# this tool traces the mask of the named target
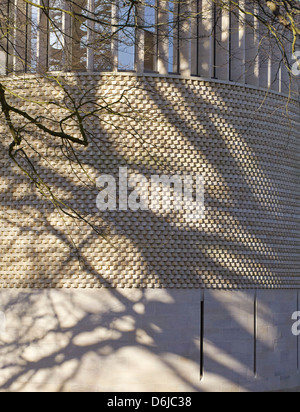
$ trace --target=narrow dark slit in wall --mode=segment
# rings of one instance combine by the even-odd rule
[[[201,382],[204,378],[204,302],[202,299],[200,306],[200,380]]]
[[[257,301],[257,293],[255,293],[254,300],[254,376],[257,377],[257,331],[257,312],[258,308]]]

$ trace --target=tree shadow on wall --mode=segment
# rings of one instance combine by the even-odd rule
[[[243,356],[228,347],[234,343],[222,336],[222,343],[211,355],[211,348],[216,343],[220,344],[219,337],[215,342],[212,334],[206,343],[204,380],[200,383],[200,371],[199,314],[195,309],[201,297],[195,293],[190,295],[186,291],[166,290],[155,291],[147,290],[129,290],[107,289],[100,294],[95,290],[59,290],[50,289],[42,291],[22,291],[16,295],[1,292],[2,309],[6,312],[8,327],[0,346],[1,360],[1,390],[8,391],[38,390],[47,391],[175,391],[204,391],[222,387],[225,390],[247,390],[256,387],[253,371],[252,352]],[[254,336],[227,312],[228,308],[215,299],[215,306],[223,317],[227,315],[232,329],[239,330],[243,338],[243,343],[252,340]],[[264,323],[270,327],[272,320],[265,315]],[[263,344],[264,350],[271,351],[267,344]]]
[[[286,210],[274,177],[260,160],[254,136],[247,141],[221,118],[227,110],[222,99],[219,107],[197,92],[175,85],[169,97],[150,83],[141,89],[151,97],[153,111],[157,111],[158,103],[163,109],[152,122],[172,134],[170,142],[152,141],[152,131],[145,131],[143,144],[150,148],[158,161],[151,163],[143,145],[130,143],[124,133],[117,137],[104,130],[101,122],[93,125],[94,144],[87,152],[79,153],[82,164],[91,172],[116,174],[118,167],[129,165],[131,169],[146,176],[159,173],[205,172],[212,176],[206,196],[206,204],[212,226],[182,226],[170,216],[157,215],[150,211],[134,212],[108,212],[101,214],[95,208],[96,191],[78,179],[72,180],[66,169],[61,174],[41,162],[41,173],[68,197],[69,202],[87,218],[104,229],[106,238],[100,238],[95,232],[68,222],[64,226],[42,199],[36,197],[12,167],[5,165],[6,185],[1,192],[3,236],[1,253],[1,283],[33,289],[15,294],[1,290],[1,309],[7,315],[7,332],[0,345],[1,360],[0,389],[5,390],[47,389],[52,390],[121,390],[186,390],[203,391],[212,389],[200,380],[200,366],[201,289],[195,290],[169,288],[196,285],[259,286],[282,282],[281,273],[285,263],[284,252],[275,247],[273,227],[269,224],[275,220],[282,234],[291,227],[284,217]],[[224,389],[236,388],[247,389],[253,377],[253,350],[243,354],[235,353],[230,339],[225,343],[216,338],[214,351],[204,352],[204,360],[210,369],[205,371],[225,380]],[[233,317],[227,306],[218,301],[217,295],[210,294],[211,303],[231,322],[231,328],[241,334],[251,347],[254,332]],[[94,290],[66,290],[73,286],[106,287],[101,294]],[[240,367],[235,369],[223,362],[226,357],[239,363]],[[272,316],[266,311],[261,315],[267,325],[272,324]],[[243,157],[249,149],[254,163],[246,170],[249,161]],[[141,289],[114,289],[115,284],[126,286],[141,286]],[[262,341],[262,350],[271,350],[267,343]],[[185,155],[196,162],[182,161]],[[143,289],[156,284],[160,289]],[[249,305],[248,316],[252,316],[253,306]],[[223,198],[220,193],[220,186],[225,188]],[[42,288],[64,288],[36,290],[37,285]],[[174,95],[181,100],[174,104]],[[186,110],[177,108],[183,104]],[[222,359],[215,355],[220,351]]]

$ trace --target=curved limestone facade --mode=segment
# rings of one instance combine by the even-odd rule
[[[273,391],[300,388],[300,348],[296,322],[300,304],[300,191],[299,154],[300,116],[298,80],[290,78],[284,62],[292,60],[290,32],[282,34],[286,54],[284,59],[267,31],[255,2],[246,0],[228,7],[211,0],[167,1],[144,0],[129,8],[126,2],[89,0],[37,0],[36,4],[21,0],[5,1],[1,1],[0,80],[10,104],[53,129],[76,107],[86,114],[85,125],[89,138],[89,147],[74,145],[76,153],[64,139],[50,137],[18,114],[11,114],[13,122],[23,137],[22,146],[40,178],[53,189],[53,195],[81,219],[73,219],[54,208],[9,158],[10,135],[2,115],[0,130],[0,391],[204,391]],[[80,138],[78,123],[65,119],[59,126],[72,136]],[[17,157],[26,172],[33,171],[20,150]]]
[[[6,317],[6,332],[2,334],[0,387],[4,390],[85,390],[106,391],[149,390],[157,391],[272,390],[299,387],[299,341],[292,333],[292,314],[299,309],[299,128],[299,104],[287,96],[257,88],[179,76],[138,76],[127,74],[79,74],[62,76],[66,88],[81,90],[92,87],[93,99],[106,93],[106,100],[117,101],[124,90],[128,90],[128,100],[118,103],[124,117],[107,114],[89,125],[94,140],[88,148],[78,150],[84,171],[57,155],[59,144],[32,132],[32,142],[39,140],[38,147],[42,157],[31,151],[31,157],[37,162],[41,176],[54,186],[60,197],[101,230],[104,236],[99,236],[88,226],[59,215],[28,183],[7,157],[8,133],[2,127],[1,160],[1,245],[0,290],[1,308]],[[204,177],[205,210],[200,219],[187,220],[181,210],[116,210],[100,212],[95,204],[100,188],[89,185],[86,173],[94,180],[103,174],[113,175],[119,187],[120,167],[127,168],[128,175],[143,175],[149,182],[152,175],[200,175]],[[26,98],[34,95],[36,101],[64,98],[62,92],[53,82],[32,76],[6,78],[6,86],[16,85],[22,98],[14,96],[14,103],[35,113],[43,114],[41,106],[33,102],[26,103]],[[47,105],[47,114],[58,116],[55,107]]]
[[[291,289],[299,287],[299,106],[297,102],[280,95],[262,90],[225,83],[175,77],[139,77],[127,75],[70,75],[63,77],[67,87],[82,90],[94,85],[92,93],[95,99],[106,93],[108,101],[118,101],[124,90],[128,89],[128,99],[118,105],[122,116],[105,114],[101,120],[96,119],[88,124],[93,140],[89,148],[79,151],[83,171],[74,165],[74,158],[70,162],[55,156],[60,143],[32,134],[32,139],[40,139],[38,146],[44,159],[38,158],[34,152],[29,152],[40,167],[41,176],[48,182],[53,182],[59,196],[103,233],[100,239],[89,227],[75,228],[71,221],[63,220],[50,207],[47,213],[43,199],[32,195],[32,189],[7,161],[4,144],[2,159],[2,212],[10,218],[2,229],[1,245],[11,251],[2,257],[1,287],[18,287],[21,282],[26,287],[148,287],[242,289],[249,288]],[[117,201],[115,210],[99,211],[95,202],[101,190],[88,186],[87,173],[94,181],[103,174],[113,176],[117,184],[114,193],[119,194],[120,168],[127,169],[127,181],[134,175],[143,176],[150,184],[152,176],[202,176],[204,180],[204,211],[193,219],[187,219],[184,207],[178,210],[151,207],[151,186],[146,184],[129,188],[126,197],[130,197],[133,188],[138,188],[138,194],[150,199],[146,210],[134,210],[130,205],[122,211]],[[22,98],[30,98],[33,92],[38,102],[53,95],[55,90],[53,83],[32,77],[25,81],[30,92],[21,89],[23,80],[12,79],[8,84],[19,82]],[[61,234],[69,233],[80,248],[78,252],[88,267],[86,277],[79,269],[76,255],[64,263],[65,257],[72,245]],[[30,112],[38,114],[40,109],[37,104],[30,103]],[[21,236],[23,224],[31,230]],[[57,112],[47,106],[50,116]],[[62,92],[57,88],[57,103]]]

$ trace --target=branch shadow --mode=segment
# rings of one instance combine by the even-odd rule
[[[46,162],[39,158],[40,175],[46,177],[75,209],[105,231],[104,239],[81,223],[75,223],[66,218],[62,224],[53,208],[26,186],[26,182],[11,165],[1,166],[3,177],[0,200],[3,239],[1,246],[1,284],[32,289],[14,294],[1,290],[2,309],[10,320],[7,334],[0,342],[0,387],[2,391],[27,390],[31,387],[59,391],[88,390],[128,390],[128,382],[132,383],[130,390],[168,388],[189,391],[210,390],[200,380],[200,310],[195,310],[203,298],[202,288],[265,288],[298,282],[292,276],[294,265],[288,266],[290,248],[299,248],[294,223],[290,218],[285,194],[277,179],[286,160],[273,175],[273,166],[266,167],[265,153],[249,119],[249,108],[235,117],[231,111],[238,107],[222,88],[215,95],[204,93],[209,86],[192,87],[184,82],[171,83],[163,89],[162,81],[153,79],[134,81],[137,95],[131,95],[130,105],[137,111],[141,100],[147,101],[144,122],[128,126],[129,131],[136,130],[144,139],[133,142],[131,133],[127,137],[123,119],[114,119],[114,129],[100,118],[87,125],[94,140],[88,149],[78,151],[79,159],[94,179],[101,173],[117,175],[119,167],[126,166],[132,171],[147,176],[166,173],[204,173],[206,180],[206,214],[203,225],[182,225],[179,215],[156,214],[152,211],[98,212],[95,203],[98,190],[85,183],[84,173],[64,164],[48,153]],[[243,391],[252,379],[253,353],[235,354],[229,346],[212,339],[211,344],[243,367],[232,369],[208,351],[205,355],[212,372],[224,379],[230,375],[230,385]],[[215,304],[245,341],[253,341],[255,333],[232,317],[232,312],[215,298]],[[257,122],[268,120],[272,126],[279,117],[271,106]],[[78,75],[76,88],[83,90],[86,84]],[[272,325],[272,319],[267,312],[262,315],[265,323]],[[88,98],[97,101],[100,92],[97,88]],[[274,235],[274,220],[281,237],[278,243]],[[252,102],[252,113],[259,108],[260,101]],[[153,138],[156,129],[167,139]],[[265,143],[274,130],[267,127]],[[6,146],[0,142],[0,151],[5,156]],[[288,128],[287,121],[282,118],[280,126]],[[131,108],[121,102],[120,110]],[[262,348],[270,350],[265,342],[261,342]],[[40,142],[42,136],[36,135],[32,137]],[[153,116],[150,127],[148,112]],[[278,147],[270,155],[277,156]]]

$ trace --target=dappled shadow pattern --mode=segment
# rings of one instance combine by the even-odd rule
[[[286,114],[286,98],[239,87],[188,80],[153,78],[78,76],[70,80],[73,90],[83,90],[89,83],[90,101],[97,101],[105,91],[110,90],[112,100],[128,86],[128,100],[119,103],[119,111],[128,113],[128,117],[112,116],[104,112],[87,124],[92,142],[87,149],[78,148],[78,156],[84,169],[78,166],[74,158],[68,162],[57,154],[61,144],[32,132],[30,144],[38,143],[41,157],[27,146],[28,152],[38,165],[39,172],[61,197],[103,232],[102,237],[84,223],[59,215],[28,183],[25,178],[6,160],[7,136],[4,130],[1,145],[1,254],[0,281],[2,286],[27,288],[88,287],[195,288],[200,303],[203,287],[228,289],[247,288],[293,288],[299,286],[299,204],[298,165],[299,105],[292,101]],[[188,309],[182,320],[195,331],[188,334],[187,341],[179,341],[178,353],[169,343],[178,339],[158,313],[176,314],[181,302],[178,293],[168,290],[169,303],[143,301],[145,292],[136,292],[139,298],[133,302],[119,290],[112,289],[106,292],[122,308],[114,315],[109,305],[94,322],[93,311],[83,311],[66,326],[56,317],[52,291],[42,293],[54,324],[37,337],[30,330],[36,330],[35,323],[47,319],[44,313],[35,319],[35,314],[29,315],[26,333],[7,341],[1,349],[5,359],[1,383],[4,390],[29,381],[51,382],[51,373],[63,374],[62,368],[66,365],[66,376],[61,378],[61,390],[68,388],[68,380],[74,384],[87,352],[101,358],[109,357],[134,345],[158,357],[165,365],[167,372],[177,376],[179,386],[184,381],[186,389],[199,390],[194,378],[199,374],[199,318],[189,319]],[[205,179],[205,217],[197,222],[186,222],[181,213],[156,213],[152,211],[99,212],[96,207],[97,189],[92,185],[85,172],[94,180],[102,173],[118,176],[120,166],[129,167],[129,173],[139,173],[149,177],[154,174],[202,174]],[[36,349],[48,335],[63,341],[61,348],[33,360],[24,351],[28,346]],[[16,303],[7,301],[8,309],[30,311],[31,299],[38,301],[38,293],[18,295]],[[100,326],[106,329],[102,341],[86,345],[77,344],[85,333],[91,333]],[[176,369],[172,356],[184,357],[191,362],[191,380]],[[36,94],[42,96],[47,91],[55,95],[55,85],[45,82],[44,86],[36,85]],[[132,308],[138,304],[144,306],[141,313]],[[123,329],[126,319],[135,325]],[[31,104],[31,110],[41,110],[40,106]],[[242,377],[232,377],[238,385]],[[113,334],[109,340],[105,334]]]

